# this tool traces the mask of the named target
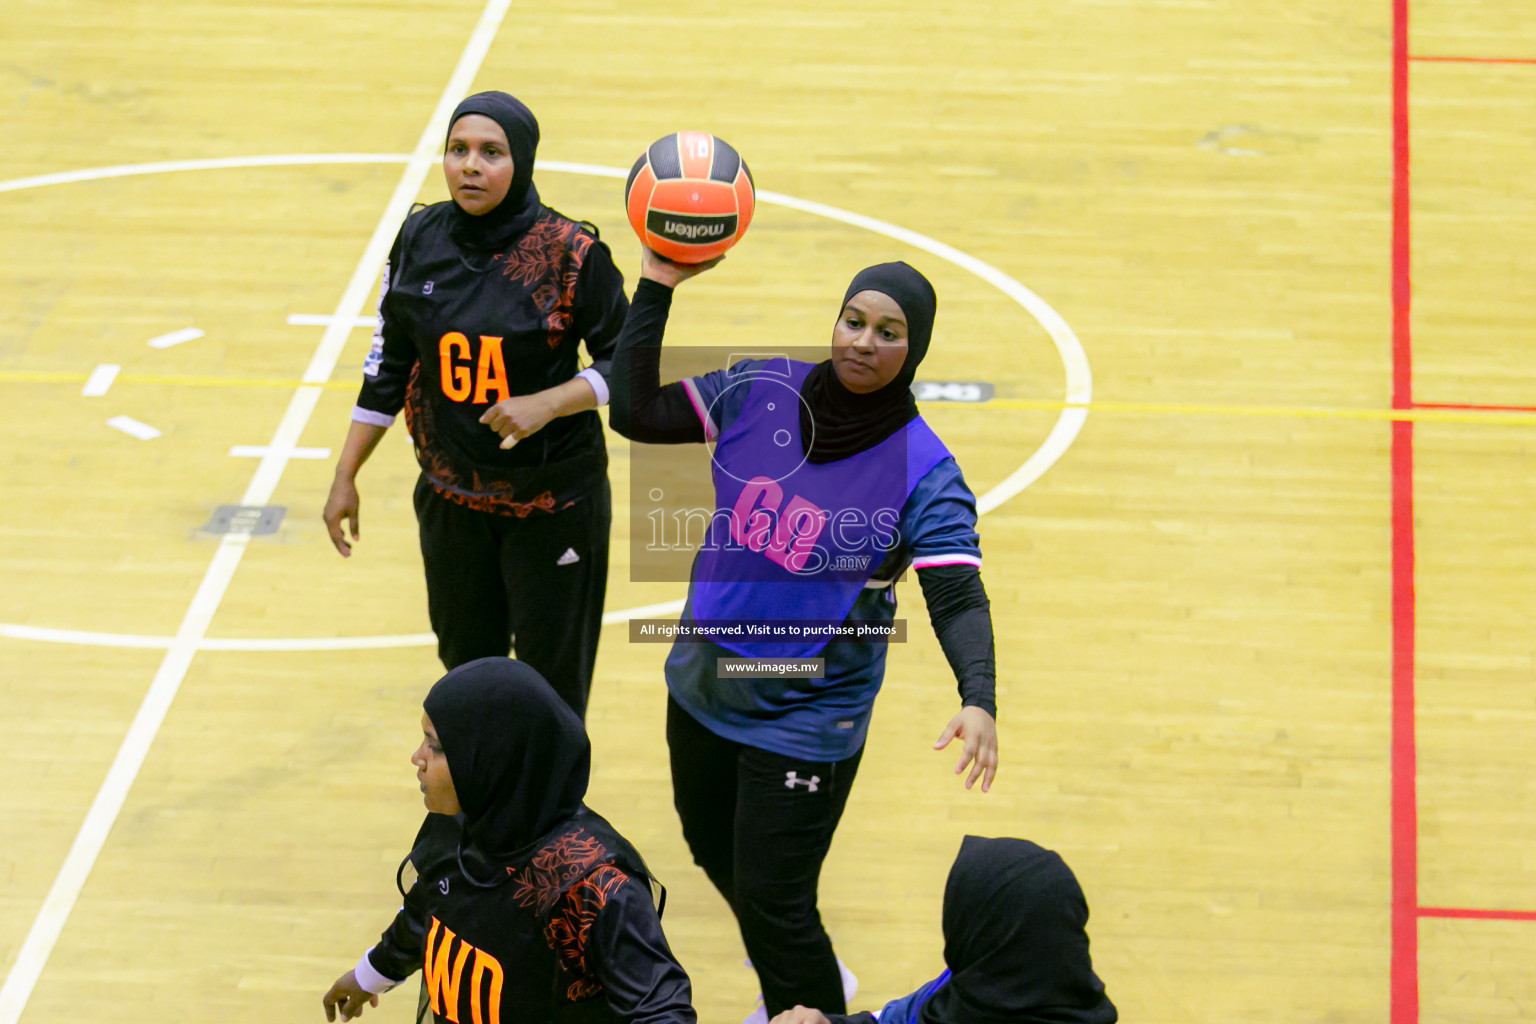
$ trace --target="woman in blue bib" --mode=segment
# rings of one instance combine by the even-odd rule
[[[965,836],[944,892],[942,919],[945,969],[932,981],[872,1012],[844,1015],[799,1006],[773,1019],[773,1024],[1117,1024],[1118,1012],[1093,968],[1087,931],[1089,909],[1079,881],[1058,854],[1024,839]]]
[[[989,789],[997,764],[993,635],[988,601],[981,580],[975,501],[952,456],[919,415],[910,388],[931,336],[936,300],[931,283],[906,263],[888,263],[861,270],[846,290],[833,331],[830,358],[814,364],[781,357],[742,360],[725,369],[660,386],[660,351],[674,288],[714,264],[671,264],[645,249],[641,275],[615,354],[610,425],[634,441],[667,444],[711,442],[715,510],[705,542],[697,554],[681,624],[696,634],[674,644],[666,664],[669,744],[675,802],[692,855],[731,906],[762,988],[763,1002],[748,1019],[760,1021],[799,1004],[841,1012],[855,982],[838,963],[816,907],[818,876],[859,764],[873,702],[883,679],[887,649],[882,632],[896,615],[895,582],[910,565],[918,575],[938,638],[958,681],[962,708],[945,726],[935,747],[960,739],[965,785]],[[768,658],[802,673],[748,677],[731,670],[745,660]]]

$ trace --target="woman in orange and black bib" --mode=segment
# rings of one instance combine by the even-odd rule
[[[530,666],[496,656],[461,665],[436,682],[423,703],[422,742],[412,757],[428,814],[403,868],[414,868],[414,882],[397,879],[405,903],[381,938],[322,997],[327,1019],[352,1019],[419,969],[423,976],[422,1006],[438,1023],[696,1024],[688,976],[676,960],[661,929],[658,889],[639,854],[603,817],[585,806],[591,747],[580,721]]]
[[[578,715],[584,715],[600,629],[606,583],[611,504],[603,430],[596,409],[608,401],[608,365],[627,311],[622,276],[593,229],[543,205],[531,178],[540,129],[531,111],[509,94],[488,91],[465,99],[453,113],[445,146],[444,172],[452,199],[412,212],[394,242],[381,284],[378,327],[324,514],[332,541],[344,557],[359,534],[356,473],[403,410],[422,472],[414,494],[432,623],[442,661],[448,669],[481,657],[515,654],[543,674]],[[577,345],[584,340],[593,365],[580,370]]]

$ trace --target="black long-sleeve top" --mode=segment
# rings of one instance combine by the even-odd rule
[[[495,401],[548,389],[578,376],[579,344],[584,340],[593,365],[580,373],[604,403],[610,362],[627,308],[622,278],[607,249],[588,228],[547,208],[506,253],[487,256],[465,254],[450,237],[451,203],[439,203],[409,215],[393,245],[380,288],[379,323],[352,419],[386,427],[404,409],[422,468],[437,491],[461,503],[504,514],[555,511],[580,498],[602,478],[607,458],[599,415],[591,411],[557,419],[509,450],[479,418]]]
[[[419,872],[405,892],[405,904],[365,960],[384,979],[397,982],[420,970],[435,1020],[553,1020],[583,1024],[696,1024],[689,979],[668,947],[644,862],[602,817],[584,808],[530,859],[516,868],[490,864],[457,854],[462,826],[454,817],[428,814],[407,862]],[[460,863],[467,858],[478,881],[501,878],[495,886],[472,884]]]
[[[657,282],[642,277],[638,284],[614,352],[610,380],[610,427],[633,441],[661,444],[703,443],[706,432],[681,382],[660,384],[660,357],[673,291]],[[957,680],[963,705],[979,707],[996,717],[995,648],[989,601],[977,567],[968,564],[916,568],[935,633]],[[872,573],[871,580],[896,580],[912,561],[899,542]]]

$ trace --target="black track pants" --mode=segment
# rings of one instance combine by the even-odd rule
[[[769,1018],[800,1003],[832,1014],[846,1011],[842,985],[833,949],[816,907],[819,874],[857,772],[863,750],[840,762],[807,762],[731,742],[710,732],[669,697],[667,727],[675,804],[691,854],[735,912],[746,949],[760,981]]]
[[[414,497],[428,593],[429,615],[442,663],[449,669],[478,658],[511,654],[538,670],[568,704],[584,719],[601,627],[608,567],[611,496],[606,477],[578,504],[553,514],[536,512],[524,519],[470,509],[441,497],[424,477],[418,481]]]

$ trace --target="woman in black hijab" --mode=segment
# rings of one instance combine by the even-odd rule
[[[713,511],[708,534],[693,562],[680,636],[666,662],[669,744],[675,805],[693,856],[732,908],[762,987],[763,1003],[746,1020],[758,1023],[798,1003],[839,1011],[857,983],[837,960],[816,906],[819,873],[858,769],[873,703],[885,675],[886,644],[896,611],[895,583],[910,566],[917,571],[934,628],[958,682],[962,706],[944,727],[934,747],[963,742],[957,773],[988,790],[997,765],[992,623],[980,572],[975,501],[954,459],[919,414],[910,388],[931,339],[937,300],[930,282],[905,262],[884,263],[861,270],[846,288],[833,328],[830,357],[749,359],[662,387],[658,361],[674,288],[712,265],[676,266],[644,251],[640,281],[615,356],[612,427],[635,441],[665,444],[712,442]],[[764,678],[733,673],[731,664],[770,658],[793,671]],[[637,496],[650,487],[637,450],[630,463]],[[734,337],[721,354],[746,347]]]
[[[437,1020],[695,1023],[688,978],[671,953],[661,929],[649,872],[635,849],[584,803],[591,749],[581,722],[532,667],[504,658],[486,658],[455,668],[434,685],[424,702],[423,743],[412,757],[429,814],[404,865],[417,874],[413,884],[401,887],[406,904],[378,943],[335,983],[323,999],[328,1019],[350,1019],[418,968],[423,970],[423,1002]]]
[[[920,414],[910,387],[930,343],[937,295],[926,278],[905,263],[888,263],[870,267],[858,273],[845,291],[844,306],[855,296],[870,290],[893,299],[906,321],[906,354],[895,377],[871,392],[852,391],[842,380],[837,355],[815,365],[807,375],[800,391],[802,402],[799,409],[803,450],[811,463],[835,462],[877,445]]]
[[[1087,933],[1088,905],[1075,876],[1059,855],[1024,839],[965,837],[947,881],[942,914],[946,971],[916,992],[888,1003],[878,1014],[826,1015],[800,1006],[773,1019],[772,1024],[904,1024],[1114,1024],[1119,1016],[1092,967]]]
[[[414,211],[405,221],[390,253],[380,290],[379,321],[324,514],[332,542],[347,557],[358,534],[357,472],[403,409],[421,470],[414,498],[427,585],[429,616],[445,668],[512,651],[539,670],[580,716],[584,714],[598,642],[606,584],[611,509],[605,444],[597,408],[607,402],[609,362],[627,307],[621,275],[591,225],[574,221],[543,205],[532,179],[540,127],[529,109],[507,93],[485,92],[466,98],[452,114],[442,164],[451,199]],[[584,340],[593,365],[578,370],[578,346]]]

